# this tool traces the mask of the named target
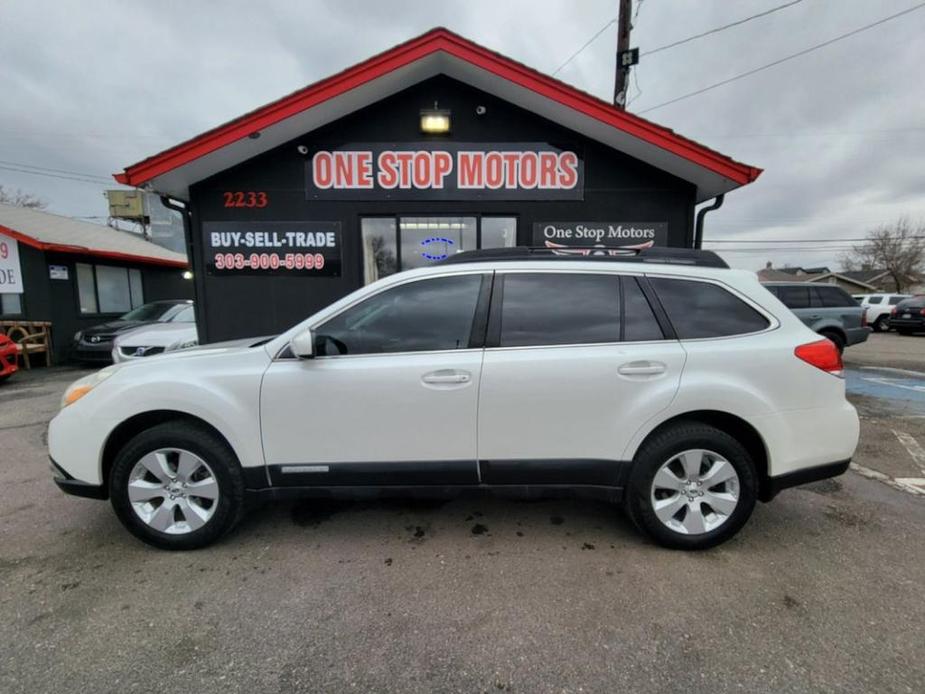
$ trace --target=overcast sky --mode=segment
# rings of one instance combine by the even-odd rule
[[[41,195],[53,212],[103,221],[107,209],[101,192],[111,185],[33,175],[9,170],[20,163],[101,177],[440,24],[544,72],[552,72],[616,14],[617,0],[473,0],[433,3],[408,0],[267,1],[0,0],[0,168],[0,184]],[[673,105],[647,112],[645,116],[737,159],[766,170],[756,183],[728,195],[723,209],[708,215],[706,239],[852,239],[903,214],[925,220],[925,104],[922,75],[925,58],[925,13],[923,9],[803,57]],[[760,66],[917,4],[919,0],[804,0],[795,6],[685,45],[644,57],[636,72],[629,111],[640,112],[675,97]],[[644,0],[639,8],[632,41],[642,52],[785,3],[779,0]],[[612,25],[557,76],[606,100],[612,93],[616,26]],[[772,252],[756,242],[757,249],[725,255],[736,266],[757,269],[767,261],[805,265],[836,264],[841,252],[832,248],[801,253],[782,243]]]

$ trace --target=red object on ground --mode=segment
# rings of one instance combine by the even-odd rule
[[[5,335],[0,334],[0,380],[4,380],[18,370],[18,348],[16,344]]]

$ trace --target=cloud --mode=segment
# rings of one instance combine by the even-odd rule
[[[103,176],[440,24],[540,70],[551,72],[616,14],[611,0],[421,3],[416,0],[299,2],[269,1],[127,3],[116,0],[21,0],[5,4],[0,31],[0,81],[5,85],[0,107],[0,159]],[[925,136],[925,100],[921,100],[920,66],[925,60],[924,9],[786,64],[649,113],[644,116],[766,171],[756,183],[727,196],[725,207],[707,216],[706,239],[853,238],[902,214],[925,218],[920,169]],[[642,91],[629,110],[641,110],[797,51],[914,4],[846,0],[837,4],[806,0],[793,7],[680,47],[643,57],[634,77]],[[767,0],[643,0],[632,39],[644,51],[771,7]],[[34,192],[50,201],[52,211],[79,216],[105,216],[104,186],[0,170],[0,183]],[[557,76],[605,99],[612,93],[615,27],[611,27]],[[733,264],[757,269],[766,259],[803,264],[835,263],[839,252],[764,251],[728,253]]]

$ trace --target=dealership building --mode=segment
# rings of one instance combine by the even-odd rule
[[[115,177],[121,183],[153,191],[184,212],[197,301],[200,339],[205,342],[278,332],[351,291],[388,274],[433,263],[462,250],[514,246],[602,248],[695,245],[705,208],[721,205],[725,194],[756,179],[761,172],[446,30],[438,28],[129,167]]]

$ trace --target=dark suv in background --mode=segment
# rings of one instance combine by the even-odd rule
[[[74,336],[71,356],[75,361],[84,362],[111,363],[114,338],[118,335],[143,325],[160,322],[168,322],[185,308],[193,304],[192,300],[162,300],[148,303],[138,307],[113,320],[77,332]]]
[[[888,325],[902,335],[910,335],[916,332],[925,332],[925,295],[916,295],[903,300],[892,309]]]
[[[834,342],[840,353],[849,346],[866,341],[870,332],[866,320],[866,309],[859,305],[858,301],[838,286],[806,283],[802,282],[772,282],[763,285],[797,315],[808,327]]]

